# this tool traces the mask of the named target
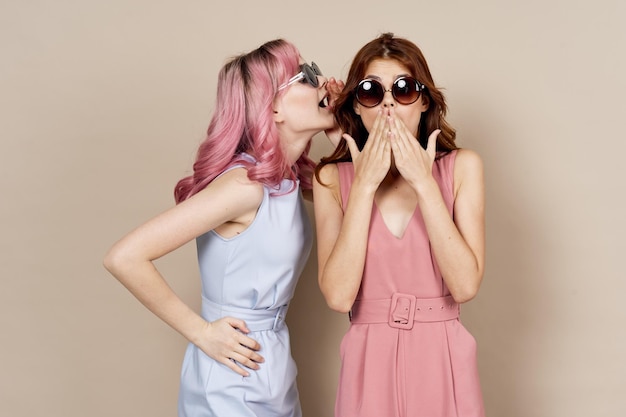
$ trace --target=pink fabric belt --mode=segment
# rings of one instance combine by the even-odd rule
[[[411,329],[414,322],[437,322],[458,319],[460,310],[459,304],[455,302],[452,296],[433,298],[416,298],[413,294],[394,293],[391,299],[367,300],[356,300],[350,313],[350,319],[352,324],[365,324],[388,323],[390,327],[402,329]]]

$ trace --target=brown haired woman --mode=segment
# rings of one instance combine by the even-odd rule
[[[338,148],[317,167],[314,188],[319,264],[319,284],[329,306],[338,312],[350,312],[351,325],[340,346],[342,365],[335,409],[337,417],[399,416],[422,417],[482,417],[484,412],[476,360],[476,342],[459,320],[459,304],[469,301],[477,294],[484,271],[484,187],[482,162],[477,153],[455,146],[455,132],[444,119],[447,109],[443,95],[435,85],[423,55],[414,43],[387,33],[366,44],[353,59],[343,92],[336,104],[335,116],[345,135]]]

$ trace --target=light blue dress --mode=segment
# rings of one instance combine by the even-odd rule
[[[208,322],[226,316],[244,319],[251,332],[247,335],[261,343],[260,353],[265,360],[257,371],[248,369],[250,377],[242,377],[224,365],[210,358],[192,343],[188,345],[182,367],[178,407],[179,417],[235,417],[260,416],[301,417],[301,411],[296,382],[297,369],[292,357],[288,330],[284,322],[288,304],[293,296],[296,284],[311,250],[312,240],[311,225],[302,200],[299,184],[290,192],[293,182],[283,179],[279,190],[264,187],[264,197],[253,223],[241,234],[227,239],[212,231],[196,238],[202,286],[202,315]]]

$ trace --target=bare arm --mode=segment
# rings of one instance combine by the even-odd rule
[[[484,190],[482,162],[477,154],[469,150],[458,150],[455,166],[455,185],[456,195],[454,205],[454,222],[445,206],[437,184],[428,183],[423,185],[418,192],[418,198],[434,254],[445,282],[456,301],[462,303],[471,300],[478,292],[484,271],[485,238],[484,233]]]
[[[385,133],[388,129],[385,116],[380,113],[363,151],[359,152],[353,139],[345,134],[354,163],[355,176],[345,210],[342,209],[338,169],[336,165],[326,165],[319,174],[326,187],[315,180],[313,187],[315,197],[314,204],[317,230],[319,285],[329,307],[340,312],[346,312],[350,310],[359,291],[364,268],[371,215],[375,193],[388,171],[391,163],[391,149]]]
[[[392,124],[393,139],[392,144],[396,164],[405,179],[410,183],[417,193],[419,206],[423,216],[435,258],[447,287],[456,301],[462,303],[471,300],[478,292],[484,271],[485,234],[484,229],[484,186],[482,162],[477,154],[469,150],[461,150],[457,151],[454,175],[455,190],[454,221],[449,214],[438,186],[432,175],[432,165],[435,154],[435,141],[438,131],[430,136],[428,148],[425,152],[400,121]]]
[[[263,358],[255,352],[260,348],[257,342],[245,335],[248,331],[244,322],[234,318],[227,318],[209,323],[191,309],[175,294],[155,267],[152,262],[204,233],[226,223],[246,223],[254,216],[263,196],[262,185],[249,181],[245,169],[234,169],[214,181],[202,191],[185,201],[150,220],[125,236],[113,246],[105,256],[104,265],[133,295],[153,313],[209,355],[242,375],[249,374],[229,359],[233,359],[249,368],[256,369]]]
[[[369,225],[374,193],[360,193],[353,188],[344,216],[339,189],[338,169],[336,165],[326,165],[321,172],[321,180],[331,188],[325,187],[315,180],[313,189],[315,195],[314,204],[316,223],[319,282],[320,289],[331,309],[341,312],[346,312],[350,310],[360,287],[365,261]]]

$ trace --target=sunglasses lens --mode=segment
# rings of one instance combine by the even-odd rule
[[[312,62],[311,64],[311,68],[312,68],[316,75],[322,76],[323,75],[321,70],[315,62]]]
[[[414,103],[419,98],[420,92],[417,81],[411,78],[406,77],[404,78],[400,78],[395,81],[392,89],[393,95],[397,101],[401,104],[406,105]]]
[[[384,96],[384,90],[381,84],[374,80],[369,80],[367,79],[360,82],[356,90],[356,98],[358,102],[362,105],[366,107],[373,107],[379,104],[382,100]]]
[[[317,66],[313,63],[314,67],[304,63],[301,67],[304,75],[303,83],[305,80],[312,86],[317,88],[319,84],[317,76],[322,74]]]

